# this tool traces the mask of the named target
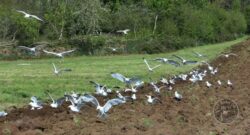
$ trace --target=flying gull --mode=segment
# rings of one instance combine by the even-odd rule
[[[23,16],[26,18],[33,18],[43,22],[43,20],[37,16],[35,15],[29,14],[23,11],[19,10],[16,11],[25,15]]]
[[[154,72],[152,71],[160,66],[162,65],[157,65],[153,67],[150,67],[150,66],[145,58],[143,58],[144,62],[145,63],[147,67],[150,72]]]

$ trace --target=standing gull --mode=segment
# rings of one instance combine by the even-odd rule
[[[28,104],[32,107],[31,110],[38,109],[42,109],[43,108],[42,103],[41,101],[37,100],[38,99],[34,96],[32,96],[30,100],[32,101]]]

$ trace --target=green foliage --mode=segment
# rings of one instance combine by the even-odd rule
[[[246,7],[244,13],[245,19],[246,17],[247,27],[247,31],[249,34],[250,30],[250,5]]]
[[[16,40],[20,41],[19,44],[26,45],[41,40],[61,41],[79,47],[82,54],[106,54],[101,50],[108,47],[110,42],[114,46],[123,46],[125,53],[156,53],[193,46],[201,45],[207,43],[211,43],[234,39],[245,33],[246,29],[250,27],[250,7],[246,6],[242,8],[240,0],[217,0],[213,1],[201,0],[134,0],[48,0],[25,0],[22,3],[17,0],[2,0],[0,8],[0,39],[11,39],[16,32]],[[44,19],[44,24],[34,19],[24,18],[22,14],[15,11],[15,9],[21,9]],[[129,34],[125,35],[118,35],[116,30],[130,29]],[[59,44],[56,46],[64,46],[64,44]],[[244,11],[244,17],[241,11]],[[250,3],[244,2],[246,5]]]

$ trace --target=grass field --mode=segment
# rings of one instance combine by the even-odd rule
[[[189,65],[176,68],[176,67],[169,65],[163,65],[154,72],[149,74],[142,59],[144,56],[147,60],[158,57],[163,57],[172,58],[171,54],[176,54],[188,59],[201,61],[202,60],[210,60],[216,57],[221,52],[226,50],[230,46],[245,40],[248,37],[244,37],[233,41],[216,44],[184,49],[175,52],[150,55],[139,55],[117,56],[91,56],[73,57],[65,58],[63,62],[59,62],[62,60],[56,58],[36,60],[28,60],[6,61],[0,61],[0,109],[13,105],[19,106],[28,103],[31,96],[35,95],[45,100],[49,98],[44,93],[45,90],[49,90],[54,97],[58,97],[63,95],[65,91],[70,91],[85,92],[83,91],[93,92],[94,90],[93,86],[89,82],[90,80],[94,80],[102,84],[106,84],[108,86],[123,86],[123,84],[111,77],[109,72],[118,72],[129,77],[136,76],[141,77],[144,81],[148,81],[150,77],[157,81],[162,75],[172,75],[188,71],[198,65]],[[74,71],[71,72],[65,72],[57,77],[53,73],[52,63],[54,63],[59,67],[70,68]],[[197,58],[193,55],[192,50],[208,55],[208,57],[204,59]],[[158,63],[153,61],[149,61],[149,65],[157,65]],[[24,63],[29,65],[19,65]]]

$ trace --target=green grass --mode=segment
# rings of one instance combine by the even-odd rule
[[[210,60],[216,57],[221,52],[226,50],[230,46],[245,40],[248,37],[244,37],[233,41],[216,44],[184,49],[175,52],[150,55],[139,55],[117,56],[93,56],[71,57],[65,58],[63,62],[60,63],[60,59],[54,58],[49,59],[33,60],[2,61],[0,61],[0,109],[13,105],[19,106],[28,103],[30,96],[36,95],[44,100],[49,99],[44,93],[45,90],[49,90],[54,97],[58,97],[63,95],[65,91],[70,91],[85,92],[83,91],[93,92],[94,90],[93,86],[89,82],[90,80],[94,80],[100,83],[105,84],[108,86],[124,86],[124,85],[110,76],[110,72],[118,72],[129,77],[136,76],[141,77],[144,81],[148,81],[150,76],[155,80],[160,78],[163,75],[171,75],[189,71],[197,65],[190,65],[177,68],[170,65],[163,65],[153,73],[149,74],[143,61],[142,57],[149,59],[160,57],[172,58],[171,54],[176,54],[192,60]],[[54,76],[52,69],[52,63],[54,63],[60,67],[70,68],[74,71],[61,74],[60,76]],[[206,59],[197,58],[190,52],[193,50],[208,55]],[[153,61],[149,61],[150,65],[157,65],[158,63]],[[20,63],[29,63],[29,66],[21,66]]]

